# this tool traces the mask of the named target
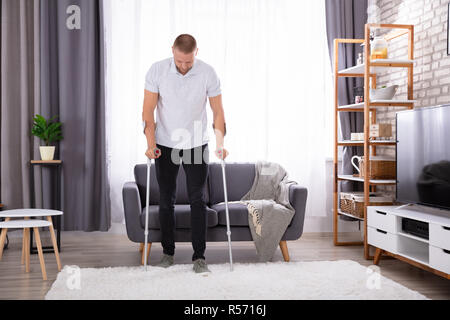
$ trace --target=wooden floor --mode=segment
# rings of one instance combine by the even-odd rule
[[[129,241],[126,235],[106,233],[63,232],[61,257],[62,265],[77,265],[81,267],[135,266],[140,264],[139,245]],[[31,272],[27,274],[23,265],[20,264],[21,256],[21,238],[11,238],[9,249],[4,252],[3,258],[0,262],[0,299],[43,299],[50,288],[57,275],[56,261],[53,254],[47,253],[45,257],[48,277],[48,281],[42,281],[38,255],[31,255]],[[291,261],[344,260],[353,260],[365,266],[371,266],[373,261],[364,260],[362,247],[334,247],[332,240],[332,234],[324,233],[306,233],[299,240],[288,243]],[[450,281],[392,258],[383,258],[380,262],[380,271],[382,275],[395,281],[432,299],[450,299]],[[257,262],[255,248],[253,242],[234,242],[233,247],[233,257],[235,263],[244,262]],[[228,248],[226,242],[207,244],[206,258],[209,264],[218,263],[226,263],[228,259]],[[190,243],[176,243],[175,263],[182,264],[191,263],[192,248]],[[153,265],[158,262],[162,254],[162,246],[158,243],[152,246],[150,255],[149,264]],[[283,261],[279,248],[275,257],[276,261]]]

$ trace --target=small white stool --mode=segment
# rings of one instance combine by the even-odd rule
[[[0,261],[2,258],[3,248],[6,237],[7,231],[9,228],[14,229],[24,229],[22,245],[22,265],[25,261],[26,268],[26,272],[29,272],[30,248],[30,228],[33,228],[36,235],[36,240],[41,267],[43,279],[47,281],[47,275],[46,273],[42,247],[38,228],[43,227],[49,227],[53,246],[59,271],[61,271],[61,266],[57,244],[55,235],[51,216],[56,215],[62,215],[62,211],[42,209],[16,209],[14,210],[9,210],[0,212],[0,217],[6,217],[5,222],[0,222],[0,229],[2,229],[0,237]],[[31,217],[40,217],[45,216],[47,220],[28,219]],[[20,217],[25,218],[22,220],[11,220],[12,217]]]

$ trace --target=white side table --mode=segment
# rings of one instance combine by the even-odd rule
[[[52,235],[54,235],[54,228],[52,218],[54,216],[62,216],[63,212],[58,210],[44,209],[38,209],[31,208],[27,209],[16,209],[0,211],[0,218],[5,218],[5,222],[13,218],[27,218],[44,217],[47,221],[51,222],[50,230]],[[29,238],[30,244],[29,248],[31,253],[37,253],[36,248],[33,248],[33,232],[30,232],[30,236]],[[54,248],[51,246],[49,247],[43,247],[43,253],[49,252],[53,252]],[[60,250],[60,241],[58,236],[57,241],[57,246],[59,252]]]
[[[22,220],[9,220],[12,218],[7,217],[5,222],[0,222],[0,229],[2,230],[0,240],[0,261],[2,257],[4,241],[6,237],[7,229],[23,229],[22,254],[22,265],[25,259],[26,273],[30,270],[29,264],[30,260],[30,254],[28,237],[29,237],[31,228],[33,229],[36,235],[37,248],[40,262],[43,280],[47,280],[47,275],[39,231],[39,228],[44,227],[50,227],[50,231],[55,255],[59,271],[61,271],[61,265],[51,217],[49,216],[47,220],[30,219],[26,217]]]

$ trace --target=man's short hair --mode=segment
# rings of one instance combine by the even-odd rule
[[[188,34],[181,34],[176,38],[173,46],[182,52],[186,54],[192,53],[197,48],[197,44],[195,38],[192,36]]]

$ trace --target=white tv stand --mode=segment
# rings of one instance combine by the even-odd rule
[[[413,205],[409,206],[371,206],[367,207],[367,238],[368,244],[376,247],[374,259],[374,264],[378,264],[382,254],[388,255],[409,263],[415,266],[434,273],[450,280],[450,211],[443,210]],[[402,222],[405,218],[423,222],[423,226],[428,229],[428,239],[405,232],[402,227]]]

